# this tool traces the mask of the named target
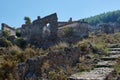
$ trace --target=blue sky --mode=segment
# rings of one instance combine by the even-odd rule
[[[44,17],[45,16],[56,12],[58,16],[58,20],[61,21],[66,21],[71,17],[74,19],[72,20],[77,20],[83,18],[93,16],[102,13],[110,11],[119,10],[120,8],[120,0],[0,0],[0,24],[3,23],[5,23],[13,27],[21,27],[22,24],[24,24],[24,16],[28,16],[32,19],[30,20],[35,20],[37,17],[38,16]]]

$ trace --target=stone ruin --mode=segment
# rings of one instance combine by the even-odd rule
[[[38,15],[38,19],[33,21],[32,24],[28,25],[26,24],[22,25],[21,33],[23,38],[27,38],[29,41],[32,37],[32,39],[38,37],[36,38],[43,39],[47,37],[55,38],[56,37],[57,29],[57,14],[55,13],[53,14],[52,14],[43,18],[40,18]],[[49,29],[50,31],[49,35],[50,33],[49,37],[47,34],[45,37],[45,32],[44,32],[46,27],[47,29],[46,30]]]
[[[26,24],[22,25],[21,32],[22,37],[28,41],[28,42],[36,45],[37,44],[39,46],[43,46],[43,44],[49,40],[50,41],[54,41],[56,39],[57,35],[57,28],[58,24],[57,19],[58,21],[57,14],[55,13],[50,15],[49,15],[43,18],[39,18],[41,17],[39,15],[36,21],[35,19],[32,23],[33,24]]]
[[[88,37],[89,33],[88,35],[89,29],[88,28],[89,24],[87,22],[79,21],[81,20],[76,21],[72,21],[72,19],[71,17],[69,21],[65,23],[66,22],[61,22],[59,25],[58,30],[58,34],[57,34],[61,41],[64,41],[68,43],[72,43],[77,42],[83,39]],[[72,28],[73,31],[71,36],[68,37],[66,34],[66,29],[69,28],[67,29]]]
[[[4,23],[1,24],[2,28],[2,32],[3,31],[7,30],[10,34],[11,36],[15,36],[16,34],[16,33],[15,29],[11,27]]]
[[[9,37],[8,35],[7,40],[11,41],[11,43],[14,43],[14,41],[17,37],[16,36],[16,30],[12,27],[4,23],[1,24],[1,28],[2,30],[0,32],[0,38],[4,37],[3,36],[3,31],[8,31],[9,33]]]
[[[35,20],[30,24],[23,24],[21,28],[18,28],[17,31],[21,33],[21,37],[25,40],[30,44],[36,46],[34,47],[44,48],[46,49],[47,48],[60,42],[60,41],[62,42],[66,42],[68,43],[72,41],[73,42],[79,41],[80,40],[86,36],[88,36],[88,24],[84,22],[76,21],[72,21],[72,17],[68,22],[58,22],[57,14],[55,13],[52,14],[42,18],[41,19],[39,15],[36,20]],[[69,27],[72,27],[74,31],[74,36],[73,34],[70,38],[66,37],[65,36],[65,29]],[[13,29],[7,25],[6,24],[2,24],[2,28],[3,28],[11,32],[12,35],[16,36],[16,30],[14,29]],[[63,32],[63,36],[62,34]]]
[[[114,33],[114,27],[112,25],[105,23],[99,25],[100,27],[101,32],[104,33],[109,34]]]
[[[92,31],[91,29],[91,32],[95,32],[96,35],[99,35],[99,33],[111,34],[115,33],[120,32],[120,24],[116,22],[114,23],[99,23],[96,27],[95,25]]]
[[[72,21],[72,18],[69,19],[71,20],[67,21],[69,22],[63,23],[58,22],[57,14],[55,13],[50,15],[49,15],[43,18],[39,18],[41,17],[39,15],[36,21],[35,19],[32,23],[33,24],[26,24],[22,25],[21,32],[22,38],[23,38],[31,44],[36,46],[37,47],[47,48],[61,41],[62,43],[62,41],[65,42],[72,42],[70,41],[77,42],[74,40],[79,40],[83,37],[87,35],[88,37],[88,24],[84,22],[76,21]],[[64,35],[60,35],[63,33],[60,33],[65,31],[63,30],[67,28],[68,27],[72,27],[74,29],[74,33],[75,33],[71,38],[71,39],[67,37],[65,38],[64,39]]]

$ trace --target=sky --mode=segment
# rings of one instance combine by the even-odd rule
[[[0,24],[3,23],[5,23],[13,27],[21,27],[21,25],[25,23],[24,18],[26,16],[30,17],[32,21],[36,19],[38,17],[36,16],[44,17],[53,13],[57,13],[58,19],[58,21],[68,21],[68,20],[71,16],[73,20],[77,20],[88,17],[96,15],[102,13],[110,11],[120,10],[120,0],[0,0]]]

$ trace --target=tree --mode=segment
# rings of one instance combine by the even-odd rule
[[[25,24],[31,24],[31,19],[30,18],[25,16],[24,18],[25,22]]]
[[[114,11],[101,14],[87,18],[85,18],[85,21],[92,25],[96,25],[101,22],[103,23],[107,23],[112,22],[110,23],[119,22],[120,20],[119,16],[120,18],[120,10],[116,10],[118,11]]]

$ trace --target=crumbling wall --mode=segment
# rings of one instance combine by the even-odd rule
[[[52,14],[43,18],[38,17],[38,19],[33,21],[32,24],[28,25],[30,24],[26,24],[22,25],[21,34],[22,32],[22,37],[29,41],[33,40],[40,41],[40,40],[45,39],[43,38],[48,39],[48,38],[49,37],[49,40],[51,37],[51,39],[55,39],[56,37],[58,22],[57,24],[58,17],[57,19],[57,14],[55,13],[53,14]],[[42,36],[44,35],[43,32],[44,27],[48,25],[46,24],[51,24],[49,25],[50,29],[50,35],[51,36],[46,37],[46,38]]]
[[[21,34],[21,36],[31,44],[36,46],[39,47],[43,47],[47,48],[48,46],[49,44],[50,46],[49,42],[51,41],[55,41],[53,40],[56,39],[57,35],[56,36],[57,32],[57,28],[58,24],[57,19],[58,21],[57,14],[55,13],[50,15],[49,15],[43,18],[40,18],[38,15],[38,19],[33,21],[32,24],[26,24],[22,25]],[[43,30],[46,29],[44,28],[49,29],[49,35],[46,35],[48,31],[48,30]],[[55,42],[51,43],[53,44]],[[48,45],[46,45],[47,43]]]
[[[103,34],[104,33],[109,34],[114,33],[114,28],[111,24],[105,23],[103,24],[98,25],[100,26],[100,29]]]
[[[15,36],[16,34],[16,33],[15,29],[11,27],[4,23],[1,24],[2,28],[2,31],[6,30],[10,32],[10,35]]]
[[[79,41],[84,38],[87,38],[89,36],[88,33],[89,32],[88,27],[88,23],[84,22],[76,21],[74,21],[65,25],[60,26],[58,29],[58,30],[57,34],[60,39],[59,40],[66,42],[67,42],[70,43],[68,42],[73,43]],[[68,36],[64,33],[66,33],[66,30],[64,30],[68,28],[72,28],[73,29],[72,34],[71,36]],[[70,33],[71,33],[71,32],[70,31]]]

